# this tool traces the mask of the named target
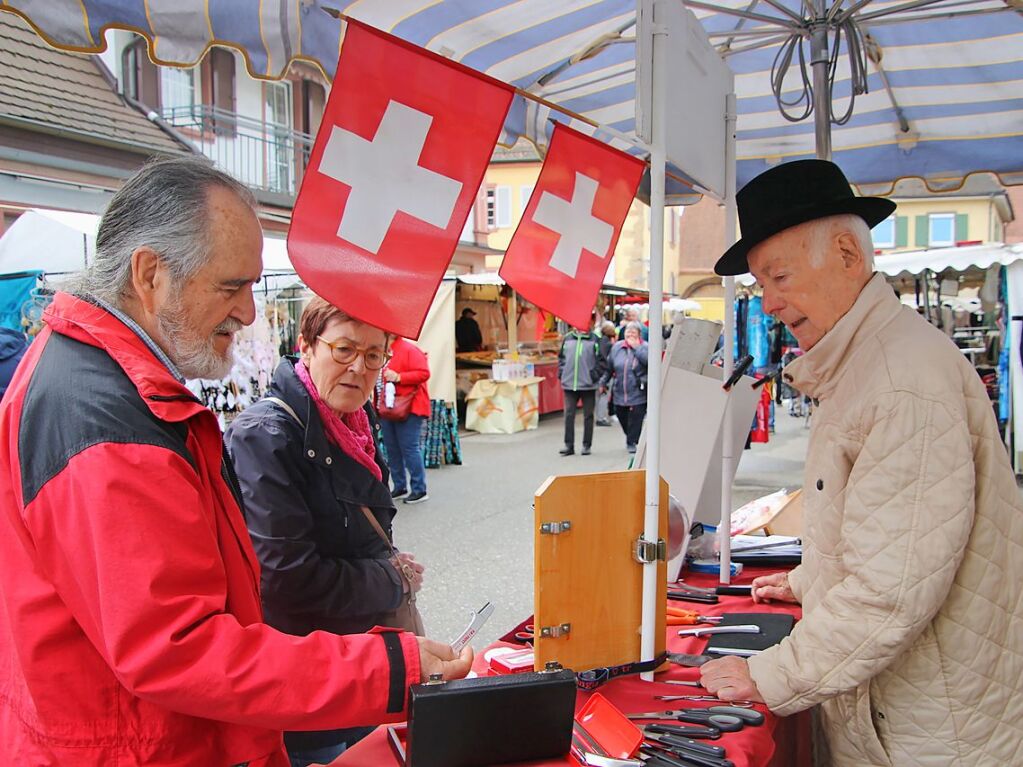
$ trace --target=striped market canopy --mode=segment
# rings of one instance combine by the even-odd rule
[[[1023,183],[1023,0],[727,0],[715,3],[685,0],[735,74],[737,105],[737,176],[739,186],[774,163],[815,156],[810,39],[811,29],[828,29],[830,57],[833,158],[862,190],[883,195],[900,178],[921,177],[932,190],[955,188],[972,172],[994,171],[1005,184]],[[502,144],[525,136],[543,150],[550,132],[550,120],[563,121],[627,150],[629,143],[578,118],[628,134],[635,134],[636,0],[176,0],[1,0],[0,9],[20,13],[54,46],[85,52],[102,51],[106,28],[130,29],[149,38],[152,59],[162,65],[193,66],[212,44],[230,46],[243,52],[251,75],[280,78],[293,58],[313,61],[332,76],[344,23],[323,10],[332,8],[535,94],[578,116],[572,117],[517,95],[506,121]]]

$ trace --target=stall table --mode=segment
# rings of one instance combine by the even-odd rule
[[[467,404],[465,425],[467,429],[487,434],[500,433],[510,433],[537,428],[538,418],[539,383],[544,379],[535,377],[502,381],[486,379],[476,381],[466,399]]]
[[[741,732],[725,733],[715,744],[727,748],[727,758],[738,767],[807,767],[811,764],[809,711],[787,718],[774,717],[762,704],[756,708],[765,713],[766,722],[760,727],[745,727]],[[652,696],[656,694],[691,694],[683,687],[642,682],[637,676],[625,676],[613,680],[599,688],[599,692],[625,713],[642,712],[682,707],[705,707],[713,703],[655,701]],[[389,767],[398,763],[387,742],[386,728],[379,728],[332,763],[332,767]],[[670,604],[695,609],[705,615],[717,615],[734,612],[777,612],[801,616],[800,606],[779,603],[755,605],[750,598],[722,596],[716,606],[675,601]],[[676,625],[668,629],[667,648],[671,652],[700,653],[705,646],[707,639],[679,638]],[[656,679],[698,680],[699,670],[671,665],[669,669],[656,675]],[[571,756],[529,763],[529,767],[561,767],[578,764]],[[687,584],[697,586],[716,586],[717,577],[687,574],[683,577]],[[778,568],[747,568],[734,584],[750,583],[755,576],[773,572]],[[473,669],[485,676],[487,667],[481,651],[476,657]],[[576,710],[586,703],[590,693],[579,692]],[[490,647],[507,645],[499,641]],[[691,693],[698,694],[699,690],[694,688]]]

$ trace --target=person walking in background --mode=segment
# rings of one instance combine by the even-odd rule
[[[261,566],[261,598],[266,622],[283,632],[301,637],[318,630],[341,634],[362,633],[378,625],[395,627],[393,610],[422,585],[423,568],[410,553],[396,552],[390,539],[394,505],[387,482],[387,469],[374,439],[371,400],[379,372],[389,357],[388,336],[383,330],[354,319],[319,296],[313,298],[300,316],[299,358],[284,357],[276,369],[268,396],[249,407],[228,428],[225,441],[241,487],[247,526]],[[292,767],[330,762],[371,730],[363,728],[288,732],[283,736]]]
[[[600,325],[599,352],[604,364],[604,369],[607,370],[611,349],[615,342],[617,335],[615,324],[608,320],[604,320]],[[606,387],[599,387],[596,400],[595,415],[595,425],[608,427],[612,425],[611,420],[610,395]]]
[[[383,381],[381,403],[387,403],[389,385],[394,385],[393,397],[396,413],[389,414],[386,407],[380,410],[382,431],[393,488],[391,495],[394,499],[402,498],[405,504],[416,504],[428,500],[425,469],[420,443],[423,427],[431,412],[430,398],[426,384],[430,376],[427,358],[423,351],[401,336],[395,338],[391,348],[392,357],[382,372]],[[402,412],[407,402],[407,413]]]
[[[25,334],[20,331],[0,326],[0,398],[4,394],[15,372],[20,361],[28,347]]]
[[[559,452],[563,456],[574,454],[575,417],[578,403],[582,401],[584,428],[581,455],[589,455],[591,451],[594,422],[594,413],[597,389],[605,370],[604,359],[599,350],[599,339],[592,330],[582,331],[573,328],[565,337],[559,351],[559,376],[564,393],[564,435],[565,447]],[[590,320],[595,319],[595,313]]]
[[[624,320],[618,329],[618,340],[624,340],[625,331],[630,323],[636,323],[640,330],[642,341],[648,341],[648,336],[649,332],[648,327],[641,322],[639,312],[636,308],[632,307],[625,310]]]
[[[465,352],[480,351],[483,347],[483,342],[481,330],[475,318],[476,312],[469,307],[465,307],[461,313],[460,319],[455,322],[456,352]]]
[[[602,383],[603,388],[610,389],[614,411],[626,436],[627,449],[630,454],[635,453],[647,407],[647,382],[648,344],[642,339],[640,323],[631,320],[625,327],[623,340],[617,342],[611,349],[607,371]]]

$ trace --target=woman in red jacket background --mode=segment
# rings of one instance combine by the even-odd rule
[[[407,340],[399,336],[395,338],[391,347],[392,357],[382,372],[384,384],[392,383],[395,388],[395,399],[413,393],[410,413],[405,420],[380,420],[387,457],[387,462],[393,484],[392,499],[403,498],[405,504],[414,504],[428,500],[424,462],[420,447],[420,437],[425,423],[432,411],[426,383],[430,376],[427,358],[424,352]]]

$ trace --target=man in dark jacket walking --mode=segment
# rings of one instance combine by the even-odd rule
[[[582,401],[584,426],[582,445],[582,455],[590,455],[594,424],[594,412],[597,389],[605,370],[604,359],[600,352],[598,336],[591,330],[583,331],[573,329],[565,336],[559,354],[559,377],[564,391],[565,447],[559,452],[563,456],[574,454],[575,417],[578,403]]]

